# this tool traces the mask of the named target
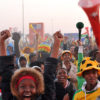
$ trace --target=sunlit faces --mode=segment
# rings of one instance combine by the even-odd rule
[[[84,72],[83,71],[83,76],[85,79],[87,83],[88,84],[92,84],[92,85],[96,84],[98,77],[98,71],[95,69],[90,69],[92,70],[88,70]]]
[[[21,60],[20,63],[21,68],[22,67],[26,67],[27,61],[25,60]]]
[[[19,59],[20,68],[21,67],[26,67],[27,61],[27,59],[23,56],[22,55]]]
[[[36,93],[36,86],[33,80],[29,79],[23,79],[20,83],[18,87],[18,91],[19,97],[23,100],[31,100],[33,96],[34,97]]]
[[[64,63],[68,72],[70,71],[71,67],[71,63],[68,61],[64,61]]]
[[[44,72],[44,64],[41,64],[41,68],[43,74]]]
[[[71,54],[69,53],[65,53],[63,56],[63,57],[64,60],[68,60],[68,62],[71,58]]]
[[[96,59],[100,64],[100,51],[98,51],[96,55]]]
[[[66,84],[67,77],[67,73],[66,69],[62,68],[60,69],[59,69],[57,73],[57,77],[58,81],[62,83],[65,82]]]
[[[72,46],[70,49],[71,53],[74,54],[74,48],[76,47]]]
[[[30,54],[31,51],[30,48],[25,48],[24,53],[29,54]]]

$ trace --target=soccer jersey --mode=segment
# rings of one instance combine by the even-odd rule
[[[97,85],[93,90],[89,91],[86,91],[85,89],[85,85],[83,85],[82,89],[81,89],[77,91],[76,92],[74,95],[73,100],[98,100],[98,99],[100,96],[100,83],[99,81]]]
[[[100,88],[98,88],[98,89],[89,93],[84,94],[86,93],[81,90],[83,89],[81,89],[75,93],[73,100],[96,100],[100,95]]]

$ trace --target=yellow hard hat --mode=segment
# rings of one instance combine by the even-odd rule
[[[22,53],[25,53],[25,50],[28,49],[29,49],[30,53],[33,53],[34,52],[34,48],[32,48],[27,46],[23,48]]]
[[[98,70],[98,74],[100,75],[100,65],[97,61],[92,59],[93,58],[87,57],[83,59],[80,66],[80,72],[77,73],[77,76],[82,76],[83,72],[89,70],[94,69]]]
[[[69,53],[71,58],[72,58],[72,53],[68,50],[64,50],[61,55],[61,59],[63,60],[63,56],[65,53]]]

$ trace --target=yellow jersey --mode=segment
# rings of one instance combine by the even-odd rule
[[[86,93],[81,89],[77,91],[76,92],[74,95],[73,100],[98,100],[96,99],[100,97],[100,88],[97,88],[99,89]]]

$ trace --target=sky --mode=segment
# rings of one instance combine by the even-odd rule
[[[9,29],[9,27],[13,27],[12,28],[16,27],[17,30],[23,32],[23,20],[24,20],[24,29],[24,33],[28,34],[29,32],[29,23],[43,22],[44,24],[44,32],[46,33],[53,34],[55,31],[60,30],[61,30],[62,33],[76,33],[78,31],[76,27],[76,23],[79,22],[83,22],[85,27],[90,27],[90,24],[87,17],[85,13],[82,9],[82,8],[78,6],[78,4],[79,0],[0,0],[0,31],[1,31],[5,29]],[[23,7],[24,9],[24,14],[23,13]],[[24,4],[24,7],[21,5]],[[25,19],[23,19],[23,14],[24,16],[24,18]],[[85,31],[83,28],[83,32]]]

